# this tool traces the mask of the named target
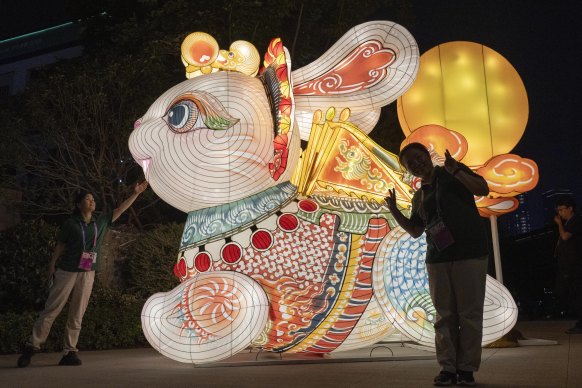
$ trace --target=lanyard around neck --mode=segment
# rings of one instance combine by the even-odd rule
[[[98,232],[97,228],[96,223],[97,222],[93,221],[92,222],[94,229],[94,234],[93,245],[92,249],[94,249],[96,246],[96,241]],[[82,223],[83,222],[79,222],[81,228],[83,244],[83,250],[85,250],[86,244],[85,228],[84,227]]]

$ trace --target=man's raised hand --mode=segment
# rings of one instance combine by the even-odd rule
[[[460,167],[458,162],[452,157],[448,149],[445,152],[445,159],[444,166],[447,171],[452,174]]]

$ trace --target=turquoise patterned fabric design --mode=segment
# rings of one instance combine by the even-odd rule
[[[283,182],[260,193],[235,202],[210,208],[202,209],[190,213],[186,222],[181,242],[180,249],[184,249],[195,244],[199,245],[221,237],[238,229],[248,227],[258,223],[267,218],[291,201],[296,196],[297,188],[289,182]]]
[[[408,337],[427,347],[434,347],[434,331],[433,327],[436,317],[436,312],[431,300],[425,263],[426,251],[426,242],[424,233],[417,239],[412,237],[401,228],[397,227],[390,232],[383,242],[378,251],[377,261],[375,265],[375,276],[379,276],[375,281],[375,292],[382,295],[379,301],[397,328]]]
[[[314,195],[310,198],[317,202],[320,207],[318,211],[311,213],[307,213],[300,210],[297,215],[308,222],[317,223],[322,214],[334,214],[340,217],[341,223],[338,230],[349,233],[362,234],[366,233],[370,219],[375,218],[383,218],[387,220],[391,228],[398,225],[390,213],[387,207],[384,203],[380,204],[374,201],[366,201],[358,199],[319,195]]]

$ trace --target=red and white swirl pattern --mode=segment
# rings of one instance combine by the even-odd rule
[[[296,86],[294,90],[295,95],[317,95],[340,94],[348,93],[367,89],[379,83],[388,73],[388,68],[394,61],[396,55],[393,49],[383,48],[381,42],[375,41],[368,41],[358,46],[345,58],[336,66],[328,72],[313,80]]]
[[[152,346],[162,354],[177,361],[196,364],[218,361],[238,352],[250,345],[263,332],[268,320],[269,300],[261,285],[249,277],[240,273],[230,272],[214,272],[200,274],[186,281],[168,293],[158,293],[149,298],[142,311],[142,325],[146,338]]]
[[[235,321],[242,308],[249,307],[242,304],[245,300],[241,290],[236,285],[233,279],[227,277],[225,278],[216,278],[204,279],[198,282],[196,289],[189,287],[184,293],[181,307],[189,321],[194,321],[206,332],[214,335],[224,330]]]

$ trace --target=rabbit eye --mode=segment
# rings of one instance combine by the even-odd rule
[[[171,106],[166,115],[166,120],[171,130],[178,133],[183,133],[188,132],[196,128],[196,124],[200,115],[199,109],[193,101],[189,100],[183,100],[177,102]]]
[[[180,96],[173,101],[169,106],[167,112],[163,118],[166,122],[170,130],[180,134],[190,132],[199,129],[224,130],[228,129],[238,122],[239,120],[231,116],[220,102],[220,101],[209,93],[199,91],[195,91]]]

